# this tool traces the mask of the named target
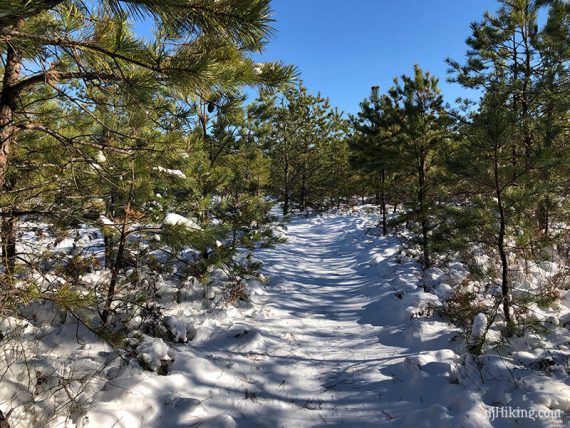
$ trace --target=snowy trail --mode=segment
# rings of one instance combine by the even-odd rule
[[[333,219],[318,218],[296,222],[290,226],[287,244],[272,251],[266,251],[262,256],[276,291],[269,294],[266,305],[272,309],[271,329],[282,336],[293,335],[288,344],[288,351],[296,358],[283,362],[291,373],[308,372],[303,387],[294,394],[312,403],[318,415],[308,415],[308,422],[328,424],[344,424],[350,426],[377,426],[379,421],[392,417],[379,404],[385,394],[389,393],[392,377],[382,373],[381,369],[402,360],[407,348],[383,344],[379,339],[384,327],[363,323],[371,295],[377,294],[382,283],[393,278],[397,271],[397,266],[391,259],[397,249],[397,241],[390,239],[380,241],[375,238],[367,239],[364,234],[365,221],[354,217],[338,217]],[[373,262],[372,255],[380,262]]]
[[[398,256],[398,243],[396,238],[371,236],[365,233],[370,223],[364,216],[331,215],[322,217],[296,219],[288,226],[287,243],[259,251],[257,255],[264,263],[264,273],[272,278],[269,285],[252,293],[253,306],[248,309],[234,309],[215,317],[204,318],[194,341],[176,346],[176,358],[168,377],[124,375],[119,382],[122,387],[116,396],[109,392],[91,412],[90,420],[104,423],[106,413],[116,418],[120,402],[120,426],[175,427],[189,426],[212,427],[306,427],[329,426],[361,427],[394,426],[488,426],[481,423],[465,424],[465,414],[484,414],[484,409],[453,379],[457,356],[452,350],[457,330],[434,318],[413,318],[414,310],[436,298],[418,286],[420,271],[416,262]],[[141,412],[141,397],[146,406]]]
[[[270,315],[259,328],[268,331],[272,336],[289,338],[284,350],[272,355],[288,373],[303,373],[304,382],[297,382],[291,394],[300,405],[304,399],[317,413],[302,416],[308,418],[298,426],[326,425],[377,426],[383,421],[388,422],[403,414],[426,408],[431,391],[398,386],[402,381],[398,373],[401,369],[403,359],[418,352],[441,349],[456,334],[441,322],[410,321],[404,302],[396,296],[397,292],[415,291],[420,277],[419,267],[412,261],[403,262],[396,257],[399,247],[396,238],[367,236],[365,231],[371,225],[366,218],[354,216],[332,216],[323,218],[299,219],[289,226],[287,244],[262,252],[259,256],[264,262],[272,284],[265,307],[270,309]],[[293,358],[282,358],[283,351]],[[289,420],[283,426],[290,426],[293,421]]]

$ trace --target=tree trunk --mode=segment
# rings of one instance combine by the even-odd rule
[[[6,175],[8,166],[10,150],[13,143],[15,133],[14,118],[18,96],[18,92],[14,87],[19,80],[21,68],[21,60],[18,53],[12,43],[6,43],[6,55],[2,91],[0,95],[0,190],[6,191]],[[13,275],[15,268],[17,219],[8,212],[5,212],[2,220],[0,237],[2,241],[2,261],[6,275]]]
[[[18,218],[8,212],[3,214],[1,226],[2,256],[2,262],[5,274],[9,276],[13,275],[15,271],[16,253],[17,223]]]
[[[425,186],[426,188],[425,165],[425,157],[421,156],[419,160],[418,177],[419,190],[418,195],[422,240],[422,249],[423,253],[422,264],[425,269],[429,268],[431,265],[429,246],[429,224],[426,203]]]
[[[506,336],[509,337],[514,333],[514,324],[511,315],[511,287],[508,274],[509,270],[508,259],[507,253],[505,247],[506,221],[505,213],[502,200],[502,194],[498,170],[498,151],[495,147],[494,162],[495,194],[497,202],[497,206],[499,213],[499,233],[497,239],[497,246],[501,262],[501,288],[503,308],[504,315],[507,326]]]
[[[18,95],[18,91],[14,87],[20,76],[21,64],[21,60],[17,52],[11,43],[6,43],[6,60],[3,79],[3,85],[0,97],[0,188],[4,188],[5,177],[8,165],[10,149],[13,142],[15,132],[14,119]]]
[[[504,240],[505,236],[505,219],[501,201],[498,202],[500,217],[500,227],[498,239],[498,248],[501,261],[501,286],[503,306],[503,310],[507,327],[507,337],[510,337],[514,331],[514,326],[511,314],[511,288],[508,273],[509,267],[507,254],[505,248],[505,244]]]
[[[103,230],[104,235],[103,239],[104,243],[104,265],[105,269],[112,269],[112,258],[113,254],[112,250],[113,240],[111,236],[110,236]],[[112,194],[106,204],[105,215],[109,218],[114,219],[116,214],[115,209],[115,198]]]
[[[550,199],[548,194],[542,198],[538,205],[536,212],[537,221],[539,229],[541,230],[545,237],[548,237],[549,232],[550,212]]]
[[[15,273],[17,233],[18,217],[13,213],[17,209],[14,205],[3,208],[2,219],[0,227],[0,236],[2,252],[2,267],[3,265],[5,275],[11,276]],[[3,191],[10,191],[14,190],[16,186],[14,177],[13,176],[4,179]]]
[[[284,216],[288,214],[289,210],[289,201],[290,197],[289,188],[290,184],[289,179],[289,165],[288,160],[286,157],[285,162],[283,167],[284,177],[283,202],[283,214]]]
[[[300,194],[300,208],[301,212],[304,212],[306,208],[307,191],[306,186],[306,179],[307,181],[306,172],[306,166],[304,165],[302,169],[301,179]]]
[[[120,238],[116,256],[111,271],[111,277],[108,290],[104,308],[101,314],[101,319],[103,324],[107,323],[111,308],[115,295],[116,286],[118,281],[118,277],[122,267],[124,259],[124,254],[127,236],[128,217],[130,209],[130,203],[128,203],[126,208],[122,225]]]
[[[383,168],[381,171],[381,181],[380,179],[381,189],[380,194],[381,200],[382,222],[383,237],[387,235],[387,213],[385,193],[385,171]]]
[[[284,190],[283,210],[283,214],[284,216],[288,214],[289,210],[289,190],[287,186]]]

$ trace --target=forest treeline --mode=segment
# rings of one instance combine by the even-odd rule
[[[502,0],[498,11],[473,24],[465,59],[448,59],[451,79],[481,95],[478,101],[461,100],[451,106],[445,102],[436,77],[418,67],[397,78],[391,88],[373,87],[354,116],[342,114],[322,94],[310,94],[299,80],[297,68],[280,63],[258,63],[251,58],[264,47],[272,31],[269,0],[123,1],[0,0],[1,91],[0,100],[0,154],[2,278],[0,290],[0,310],[5,314],[17,312],[21,303],[44,298],[70,309],[81,308],[85,322],[103,331],[140,311],[149,298],[149,277],[169,275],[182,283],[190,276],[206,284],[213,267],[223,266],[233,281],[228,299],[243,298],[243,278],[256,273],[257,264],[242,251],[274,242],[270,211],[275,201],[281,202],[282,213],[323,211],[365,201],[379,205],[381,232],[401,234],[426,270],[453,258],[468,262],[480,250],[492,259],[487,270],[471,272],[501,287],[495,308],[501,308],[507,335],[515,334],[517,315],[523,303],[513,292],[510,265],[514,259],[541,261],[568,252],[570,109],[570,4],[564,1]],[[100,287],[82,287],[80,275],[99,269],[108,273]],[[88,249],[77,244],[85,233],[101,232],[102,246]],[[155,22],[153,35],[142,38],[132,30],[140,18]],[[65,239],[75,240],[77,251],[62,254],[56,246]],[[253,101],[243,94],[245,87],[257,87],[259,96]],[[47,235],[56,243],[42,247]]]

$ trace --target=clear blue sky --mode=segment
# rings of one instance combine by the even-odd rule
[[[332,104],[349,113],[357,113],[359,102],[369,95],[371,85],[379,85],[382,91],[390,87],[395,76],[412,73],[415,63],[440,78],[440,86],[447,102],[453,102],[456,97],[470,95],[458,85],[446,83],[447,67],[444,60],[447,56],[463,61],[466,49],[465,40],[471,33],[469,23],[480,20],[485,10],[495,11],[498,5],[494,0],[272,0],[276,32],[260,59],[265,60],[278,60],[297,65],[306,86],[314,93],[320,91],[322,95],[330,98]]]

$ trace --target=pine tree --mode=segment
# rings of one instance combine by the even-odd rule
[[[16,258],[32,264],[35,255],[25,251],[16,252],[17,236],[17,223],[21,217],[36,217],[53,218],[56,211],[60,210],[62,196],[67,192],[66,183],[61,179],[73,166],[73,158],[80,149],[67,144],[66,134],[70,131],[69,112],[63,110],[61,105],[54,101],[55,95],[50,87],[24,94],[20,100],[27,108],[28,118],[43,117],[45,126],[59,131],[43,136],[29,131],[24,127],[17,137],[23,144],[15,146],[12,155],[12,160],[6,174],[5,191],[0,196],[0,204],[2,208],[2,262],[7,281],[16,272]]]
[[[291,69],[277,64],[256,65],[245,53],[260,50],[268,33],[269,7],[267,1],[219,2],[205,0],[197,4],[186,4],[147,2],[134,3],[118,1],[104,4],[98,7],[66,2],[21,2],[19,11],[12,3],[1,19],[4,23],[0,31],[5,59],[2,95],[0,105],[0,135],[1,139],[0,182],[7,161],[11,138],[18,128],[13,125],[18,95],[24,90],[37,85],[50,84],[65,92],[71,82],[95,81],[102,82],[122,82],[127,90],[148,90],[148,83],[167,85],[192,96],[216,86],[229,89],[245,84],[279,83],[289,78]],[[150,44],[138,39],[130,31],[129,18],[138,14],[148,14],[157,19],[156,38]],[[25,60],[37,64],[31,73],[24,73],[21,66]]]
[[[558,234],[550,225],[566,221],[568,212],[564,200],[568,135],[565,129],[568,119],[568,61],[570,33],[568,3],[558,1],[546,2],[527,0],[501,1],[501,7],[495,16],[487,13],[481,22],[472,25],[473,35],[466,41],[470,47],[465,66],[448,59],[457,81],[465,86],[483,91],[480,109],[471,123],[467,122],[463,129],[465,140],[459,146],[452,169],[455,174],[475,183],[475,188],[468,185],[460,186],[459,191],[469,196],[457,227],[463,238],[483,244],[498,259],[502,306],[507,336],[514,333],[518,303],[513,295],[513,283],[510,273],[510,266],[513,260],[550,257],[541,249],[552,245]],[[539,29],[538,14],[545,9],[549,12],[546,25]]]
[[[564,193],[564,189],[567,185],[567,175],[566,167],[569,136],[567,124],[569,119],[570,99],[570,5],[563,1],[554,1],[551,5],[545,26],[538,34],[536,44],[540,61],[534,69],[533,77],[535,81],[537,104],[537,114],[536,126],[537,142],[541,147],[543,159],[539,178],[543,186],[536,213],[538,226],[546,238],[552,237],[556,240],[556,236],[550,236],[552,219],[556,222],[565,221],[567,217],[567,209],[556,209],[564,201],[558,196]]]
[[[317,182],[315,186],[317,189],[312,193],[316,199],[313,205],[317,206],[322,205],[324,209],[334,206],[339,209],[342,203],[350,203],[352,197],[354,196],[356,188],[356,178],[353,170],[350,164],[350,151],[349,144],[350,124],[336,108],[329,117],[330,126],[333,131],[323,147],[322,164],[320,173],[315,176]]]
[[[396,85],[389,90],[389,97],[386,109],[390,117],[389,121],[392,135],[398,147],[399,163],[406,172],[415,178],[415,197],[410,200],[411,220],[420,226],[419,232],[422,251],[422,263],[425,269],[431,267],[431,248],[430,235],[433,231],[434,225],[432,218],[436,216],[435,211],[438,205],[436,200],[437,192],[433,178],[437,165],[440,161],[440,154],[448,140],[448,128],[450,119],[444,109],[443,99],[438,86],[438,80],[428,72],[424,73],[416,64],[413,77],[403,75],[400,81],[396,80]]]
[[[506,99],[500,92],[488,91],[479,112],[474,115],[473,122],[464,133],[465,137],[450,160],[449,167],[459,178],[457,192],[469,195],[469,203],[462,207],[456,220],[456,234],[468,245],[482,245],[498,257],[501,294],[500,302],[506,324],[506,335],[510,336],[514,331],[512,283],[510,275],[510,264],[514,247],[520,245],[517,239],[522,217],[529,213],[528,202],[531,190],[523,185],[532,171],[532,166],[540,159],[536,158],[528,160],[523,164],[512,164],[512,144],[517,135],[514,130],[518,124],[512,112],[501,108]]]
[[[0,186],[4,192],[11,190],[4,184],[11,153],[17,141],[27,142],[28,137],[17,140],[17,134],[21,132],[54,137],[58,129],[51,129],[41,117],[35,116],[21,103],[22,94],[44,87],[52,89],[60,102],[66,101],[81,107],[89,116],[91,107],[81,97],[94,87],[136,99],[166,88],[183,103],[185,99],[205,99],[209,94],[222,91],[233,93],[242,85],[276,85],[288,81],[294,72],[292,68],[275,63],[257,64],[248,56],[262,48],[270,31],[269,20],[269,1],[220,2],[211,0],[190,3],[174,1],[161,2],[145,1],[135,3],[118,1],[95,3],[67,1],[1,1],[0,50],[3,60],[0,100]],[[14,256],[11,251],[17,221],[4,209],[2,232],[5,252],[3,259],[10,265]],[[138,38],[131,31],[132,20],[141,17],[155,18],[155,38],[148,42]],[[68,144],[80,144],[77,136],[67,135],[63,140]],[[141,102],[141,112],[146,111]]]
[[[453,60],[447,60],[455,74],[454,79],[466,87],[489,91],[502,91],[505,95],[505,105],[513,114],[518,124],[513,130],[518,137],[512,140],[511,156],[513,165],[527,162],[538,157],[542,158],[542,163],[533,165],[539,174],[525,185],[540,184],[535,193],[541,196],[535,201],[536,207],[534,216],[537,229],[548,235],[550,210],[554,206],[547,195],[554,191],[551,171],[556,165],[561,153],[553,142],[554,134],[560,130],[561,120],[565,120],[563,94],[567,94],[568,58],[568,2],[555,1],[547,2],[532,0],[501,1],[501,6],[496,15],[486,14],[481,22],[472,24],[473,35],[466,41],[470,48],[465,66]],[[539,29],[538,15],[544,8],[548,8],[547,25]]]
[[[346,124],[339,112],[331,108],[328,100],[319,94],[315,96],[308,93],[306,88],[301,84],[288,90],[278,96],[263,93],[256,108],[262,118],[257,125],[256,133],[264,142],[271,163],[270,176],[271,190],[283,203],[283,214],[287,215],[294,203],[302,212],[309,208],[320,208],[331,204],[332,192],[325,183],[329,177],[330,169],[336,166],[334,159],[338,152],[335,148],[346,144]],[[346,162],[347,158],[339,157],[337,161]]]
[[[394,143],[390,121],[392,117],[389,109],[391,105],[388,97],[379,95],[379,87],[373,87],[369,98],[363,100],[360,104],[361,111],[356,116],[351,118],[352,125],[355,133],[354,138],[350,143],[351,155],[351,163],[354,168],[372,177],[371,182],[374,186],[373,192],[377,195],[376,202],[380,204],[383,236],[387,234],[388,230],[387,219],[387,208],[388,190],[394,184],[392,178],[398,169],[397,148]]]

